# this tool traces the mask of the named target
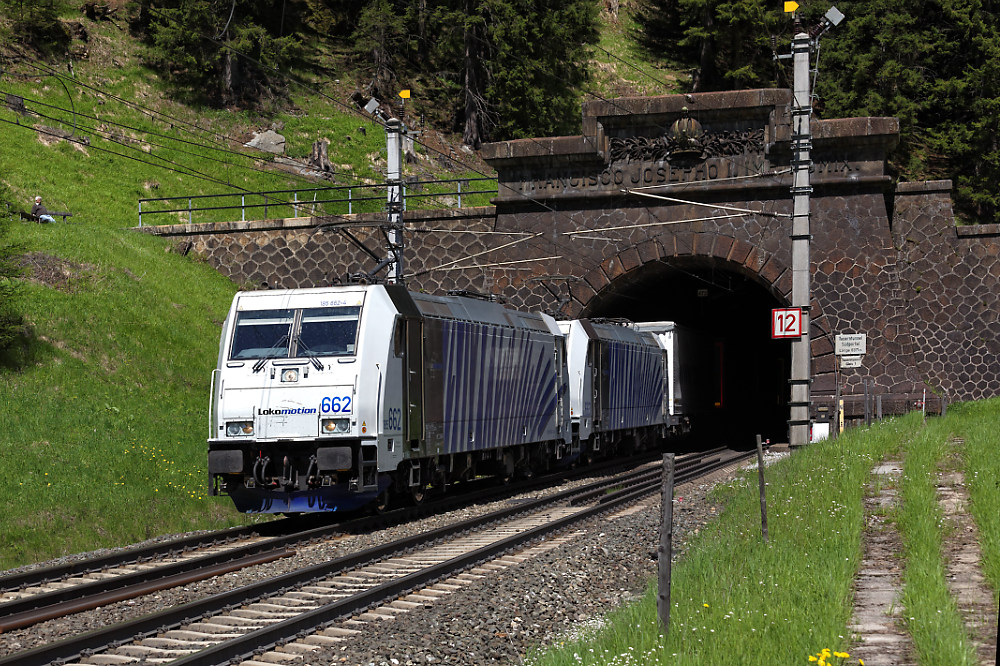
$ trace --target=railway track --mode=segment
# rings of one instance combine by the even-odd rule
[[[295,547],[349,533],[368,531],[479,502],[492,501],[582,475],[603,473],[623,466],[622,460],[589,466],[582,470],[542,476],[499,488],[489,485],[481,489],[442,498],[417,507],[406,507],[377,516],[362,516],[334,523],[311,527],[318,521],[310,517],[287,518],[255,526],[232,528],[213,533],[201,534],[51,567],[35,569],[0,578],[0,634],[48,620],[209,578],[295,554]],[[623,463],[634,465],[641,457]]]
[[[171,663],[183,666],[253,662],[255,653],[269,663],[282,662],[350,637],[352,630],[343,620],[357,615],[358,622],[415,610],[465,583],[531,555],[532,543],[544,538],[543,547],[554,547],[562,539],[572,538],[571,525],[645,497],[659,489],[659,466],[638,471],[441,528],[135,620],[0,659],[0,666],[63,663],[95,664]],[[708,459],[679,459],[677,467],[678,483],[734,463],[739,457],[715,454]]]

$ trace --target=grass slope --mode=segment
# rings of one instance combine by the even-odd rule
[[[18,349],[0,373],[0,453],[9,481],[0,487],[0,502],[7,512],[0,524],[0,569],[99,547],[123,544],[166,533],[243,522],[224,498],[206,498],[206,446],[209,379],[217,355],[219,328],[237,287],[205,264],[173,253],[163,240],[129,229],[137,224],[138,198],[228,192],[231,188],[170,170],[194,170],[254,191],[299,187],[303,181],[261,170],[264,161],[206,149],[220,135],[247,137],[252,127],[266,128],[268,121],[223,111],[194,111],[165,100],[157,77],[141,66],[124,35],[111,24],[89,23],[91,58],[76,64],[76,81],[38,74],[30,60],[6,69],[0,81],[2,91],[100,119],[77,118],[76,134],[89,137],[89,145],[54,140],[36,127],[74,128],[72,115],[31,101],[28,106],[52,117],[23,116],[0,107],[0,177],[22,208],[29,209],[35,193],[43,196],[49,209],[73,212],[68,225],[12,222],[13,239],[24,246],[29,272],[20,304],[31,329],[31,342]],[[281,117],[292,155],[307,155],[314,139],[331,137],[334,164],[350,164],[354,176],[374,178],[384,135],[377,131],[360,134],[358,118],[305,99],[310,111]],[[160,122],[115,98],[131,100],[206,127],[217,134],[184,131],[183,123]],[[126,146],[103,139],[100,129],[116,132]],[[193,143],[186,144],[154,136],[150,130]]]
[[[903,504],[884,515],[900,532],[904,544],[903,599],[905,620],[922,664],[962,664],[975,662],[970,640],[947,586],[942,544],[952,527],[942,519],[935,492],[938,469],[955,436],[967,438],[962,453],[972,512],[981,534],[984,570],[995,595],[998,585],[1000,506],[1000,465],[995,454],[995,428],[1000,399],[953,406],[945,418],[930,418],[925,425],[919,412],[846,433],[836,440],[805,447],[767,470],[768,544],[761,543],[757,471],[742,473],[735,482],[715,488],[715,501],[726,507],[719,519],[700,532],[672,571],[671,619],[666,637],[657,618],[655,580],[640,603],[612,612],[603,628],[527,658],[531,666],[664,664],[767,665],[818,662],[824,649],[832,651],[825,664],[858,664],[858,659],[841,656],[849,651],[852,639],[848,626],[853,608],[853,586],[861,561],[865,520],[863,500],[875,466],[888,456],[904,461],[904,476],[897,489]]]
[[[682,64],[670,61],[650,52],[636,41],[640,28],[634,17],[636,9],[634,2],[622,2],[617,10],[610,9],[615,3],[606,2],[601,13],[601,32],[599,41],[594,49],[589,68],[592,78],[589,89],[583,96],[583,102],[604,98],[663,95],[686,92],[690,89],[690,75],[685,72]]]
[[[20,370],[5,371],[0,393],[0,452],[12,479],[0,491],[6,515],[0,526],[0,566],[10,566],[103,545],[120,544],[164,533],[231,523],[235,516],[225,506],[204,496],[207,378],[213,364],[219,326],[235,288],[209,268],[164,252],[163,244],[153,238],[87,223],[67,227],[40,226],[18,229],[27,248],[69,261],[57,265],[70,279],[63,289],[32,283],[25,294],[26,313],[37,338],[27,351],[28,364]],[[80,218],[99,214],[80,206]],[[36,255],[35,260],[53,266],[53,260]]]
[[[306,71],[300,75],[326,94],[293,85],[294,100],[288,111],[265,119],[240,111],[193,109],[171,100],[166,85],[142,64],[138,46],[115,23],[88,20],[70,3],[59,3],[65,18],[81,22],[88,33],[87,58],[75,62],[72,77],[64,66],[23,57],[12,45],[11,7],[0,6],[0,52],[6,63],[0,77],[0,93],[21,96],[33,114],[21,115],[10,106],[0,107],[0,179],[24,211],[39,193],[50,210],[72,211],[69,224],[38,225],[13,221],[13,236],[24,248],[29,274],[20,303],[30,325],[31,339],[0,367],[0,455],[10,482],[0,487],[0,501],[8,513],[0,524],[0,569],[181,530],[217,527],[243,521],[222,498],[206,498],[205,446],[208,386],[217,351],[219,327],[236,287],[206,265],[170,252],[165,241],[129,229],[138,224],[138,199],[309,187],[302,179],[267,170],[270,157],[242,149],[239,144],[277,120],[289,157],[307,158],[315,140],[326,139],[339,184],[382,182],[384,175],[384,132],[325,95],[346,100],[354,83],[338,59],[335,83]],[[629,64],[642,57],[630,38],[627,5],[619,21],[605,13],[606,32],[592,62],[595,89],[602,95],[669,92]],[[478,176],[491,171],[429,128],[419,128],[417,164],[407,164],[407,173],[424,179]],[[672,82],[662,63],[639,63],[638,68]],[[87,138],[86,144],[55,139],[46,127]],[[144,216],[145,224],[165,224],[187,218],[176,215]],[[317,60],[330,72],[329,53],[316,43]],[[194,221],[221,219],[239,212],[202,214]],[[489,195],[467,198],[466,205],[487,204]],[[425,199],[423,206],[440,207],[441,199]],[[144,211],[175,206],[146,204]]]

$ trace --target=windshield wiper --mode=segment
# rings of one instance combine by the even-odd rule
[[[317,357],[317,354],[307,346],[302,339],[301,335],[297,335],[295,340],[301,350],[304,350],[306,353],[302,355],[306,356],[317,370],[324,370],[325,367]]]
[[[266,364],[269,359],[276,358],[272,353],[289,338],[289,335],[286,333],[274,343],[262,357],[252,367],[252,371],[255,373],[262,369]]]

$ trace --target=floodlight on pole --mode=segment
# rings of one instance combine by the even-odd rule
[[[814,40],[817,39],[831,28],[839,25],[844,20],[845,16],[836,6],[831,6],[829,10],[825,13],[821,22],[810,31],[810,35]]]

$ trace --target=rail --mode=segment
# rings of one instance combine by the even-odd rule
[[[56,583],[57,590],[27,596],[0,604],[0,633],[101,605],[146,594],[152,589],[161,589],[217,575],[221,567],[232,566],[232,570],[254,564],[253,558],[273,558],[283,549],[344,533],[369,532],[375,525],[386,527],[485,501],[495,501],[518,493],[548,487],[555,479],[566,480],[609,471],[628,464],[636,464],[645,457],[639,456],[631,459],[602,461],[573,471],[542,475],[514,482],[498,489],[490,484],[459,494],[447,495],[419,506],[405,507],[377,515],[361,515],[331,524],[321,521],[317,527],[309,516],[287,518],[254,526],[230,528],[216,532],[191,536],[80,561],[0,577],[0,592],[9,592]],[[177,555],[192,552],[192,558],[124,575],[112,575],[115,568]],[[199,557],[192,551],[227,546],[226,552]],[[102,579],[87,582],[82,580],[93,572],[102,572]],[[265,540],[241,546],[239,540],[257,537]]]
[[[385,211],[389,191],[386,184],[357,184],[353,185],[220,194],[180,196],[138,199],[139,227],[174,223],[186,215],[188,224],[193,224],[197,214],[200,222],[232,221],[233,215],[222,215],[221,211],[240,211],[240,221],[247,221],[249,210],[251,216],[262,209],[262,216],[250,219],[270,219],[269,214],[273,217],[300,217],[301,212],[309,216],[336,215]],[[409,200],[414,202],[414,207],[425,200],[454,201],[454,207],[462,208],[469,198],[479,201],[482,195],[497,196],[496,178],[477,177],[457,179],[412,181],[402,183],[403,211],[407,210]],[[168,223],[148,224],[149,217],[173,215],[176,219]],[[481,186],[482,182],[495,183],[492,187]]]
[[[588,487],[567,490],[404,538],[398,541],[380,545],[330,561],[320,563],[136,619],[0,658],[0,666],[43,666],[54,662],[61,663],[129,642],[161,634],[168,629],[209,617],[232,607],[245,605],[369,563],[382,560],[417,547],[456,536],[572,499],[594,488]],[[659,482],[648,469],[598,482],[598,486],[613,489],[624,486],[622,490],[605,495],[598,504],[543,526],[536,527],[425,569],[388,581],[369,590],[248,632],[200,649],[173,662],[180,666],[206,666],[242,660],[302,632],[312,631],[317,626],[387,600],[404,592],[458,571],[563,528],[570,524],[637,500],[658,490]],[[684,480],[689,480],[734,463],[740,457],[714,456],[706,466],[692,465]],[[637,477],[650,477],[646,484],[636,487],[633,483]]]

